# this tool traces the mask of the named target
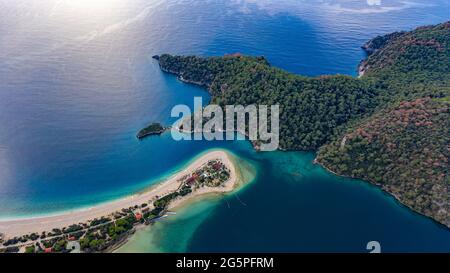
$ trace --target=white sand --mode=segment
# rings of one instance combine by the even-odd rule
[[[4,234],[6,238],[28,234],[35,232],[39,234],[44,231],[50,231],[54,228],[61,228],[80,223],[86,223],[87,221],[109,215],[124,208],[128,208],[155,200],[157,196],[162,197],[178,189],[181,182],[178,180],[185,175],[187,175],[198,169],[204,164],[212,160],[220,159],[230,171],[230,178],[223,187],[213,188],[204,187],[195,191],[184,198],[178,198],[170,204],[170,208],[176,207],[187,199],[204,194],[220,192],[229,192],[233,190],[236,184],[236,172],[235,167],[227,153],[223,151],[211,151],[198,159],[183,171],[142,193],[127,197],[119,200],[113,201],[95,206],[88,209],[76,210],[58,215],[42,217],[0,221],[0,233]]]

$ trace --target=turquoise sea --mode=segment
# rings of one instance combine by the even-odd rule
[[[274,65],[295,73],[311,76],[336,73],[356,75],[356,66],[364,54],[360,47],[365,41],[377,35],[450,20],[450,2],[442,0],[422,1],[383,0],[379,1],[333,0],[312,1],[238,0],[199,1],[189,0],[0,0],[0,219],[45,215],[90,206],[137,192],[171,175],[201,153],[214,148],[227,149],[248,169],[253,181],[237,192],[222,198],[209,198],[193,202],[179,210],[177,215],[139,232],[119,251],[130,252],[261,252],[265,251],[286,252],[366,252],[367,241],[379,240],[383,251],[450,252],[450,231],[427,218],[412,212],[378,189],[364,182],[337,177],[312,163],[314,153],[290,152],[256,153],[246,141],[211,142],[205,141],[175,142],[169,134],[137,141],[135,133],[150,122],[156,121],[171,124],[170,109],[177,104],[193,105],[193,96],[201,96],[207,101],[210,96],[201,88],[181,83],[175,77],[162,73],[151,56],[159,53],[213,55],[237,52],[252,55],[264,55]]]

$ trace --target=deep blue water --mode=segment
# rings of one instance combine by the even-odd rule
[[[170,122],[171,107],[179,103],[193,105],[193,96],[201,96],[208,100],[208,95],[199,88],[184,84],[161,72],[150,56],[159,53],[214,55],[238,52],[245,54],[266,56],[272,64],[292,72],[305,75],[333,74],[337,73],[355,75],[358,62],[364,55],[359,45],[376,35],[449,20],[450,4],[446,1],[405,2],[401,1],[352,1],[329,0],[321,1],[168,1],[70,0],[14,1],[0,0],[0,218],[6,218],[51,213],[90,205],[133,193],[168,175],[200,152],[216,147],[229,149],[241,158],[250,160],[259,170],[257,180],[240,194],[247,206],[223,206],[234,199],[207,203],[208,217],[200,221],[197,213],[182,221],[169,222],[160,232],[160,248],[167,251],[362,251],[367,240],[380,240],[387,251],[450,251],[450,232],[430,220],[411,212],[375,188],[364,183],[335,177],[311,164],[312,154],[298,153],[256,154],[246,142],[174,142],[169,134],[140,141],[135,138],[136,132],[151,121]],[[175,228],[184,222],[195,221],[181,246],[174,243],[181,233]],[[229,234],[231,226],[243,227]],[[221,231],[227,235],[216,238]]]

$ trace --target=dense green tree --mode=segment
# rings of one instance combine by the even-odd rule
[[[369,56],[358,66],[362,76],[357,78],[341,75],[316,77],[312,78],[295,75],[271,66],[264,57],[253,57],[236,55],[204,58],[193,56],[160,55],[159,60],[161,70],[178,75],[180,80],[206,87],[212,96],[212,103],[222,105],[267,105],[280,104],[280,148],[286,150],[319,150],[318,161],[338,174],[366,179],[381,186],[411,208],[429,216],[450,227],[449,175],[449,114],[448,107],[450,99],[450,21],[433,26],[421,27],[409,32],[398,32],[374,38],[363,46]],[[158,200],[154,205],[163,208],[167,200]]]

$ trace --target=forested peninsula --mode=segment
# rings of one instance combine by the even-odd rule
[[[236,54],[219,57],[175,56],[165,54],[157,57],[162,70],[177,75],[180,80],[205,87],[212,96],[211,103],[223,106],[233,104],[249,105],[253,104],[280,105],[280,149],[317,151],[317,162],[338,175],[364,179],[378,186],[412,209],[450,227],[449,129],[450,79],[450,21],[437,25],[420,27],[410,32],[397,32],[374,38],[361,47],[367,52],[367,58],[359,64],[359,78],[342,75],[311,77],[296,75],[270,65],[264,57],[253,57]]]

